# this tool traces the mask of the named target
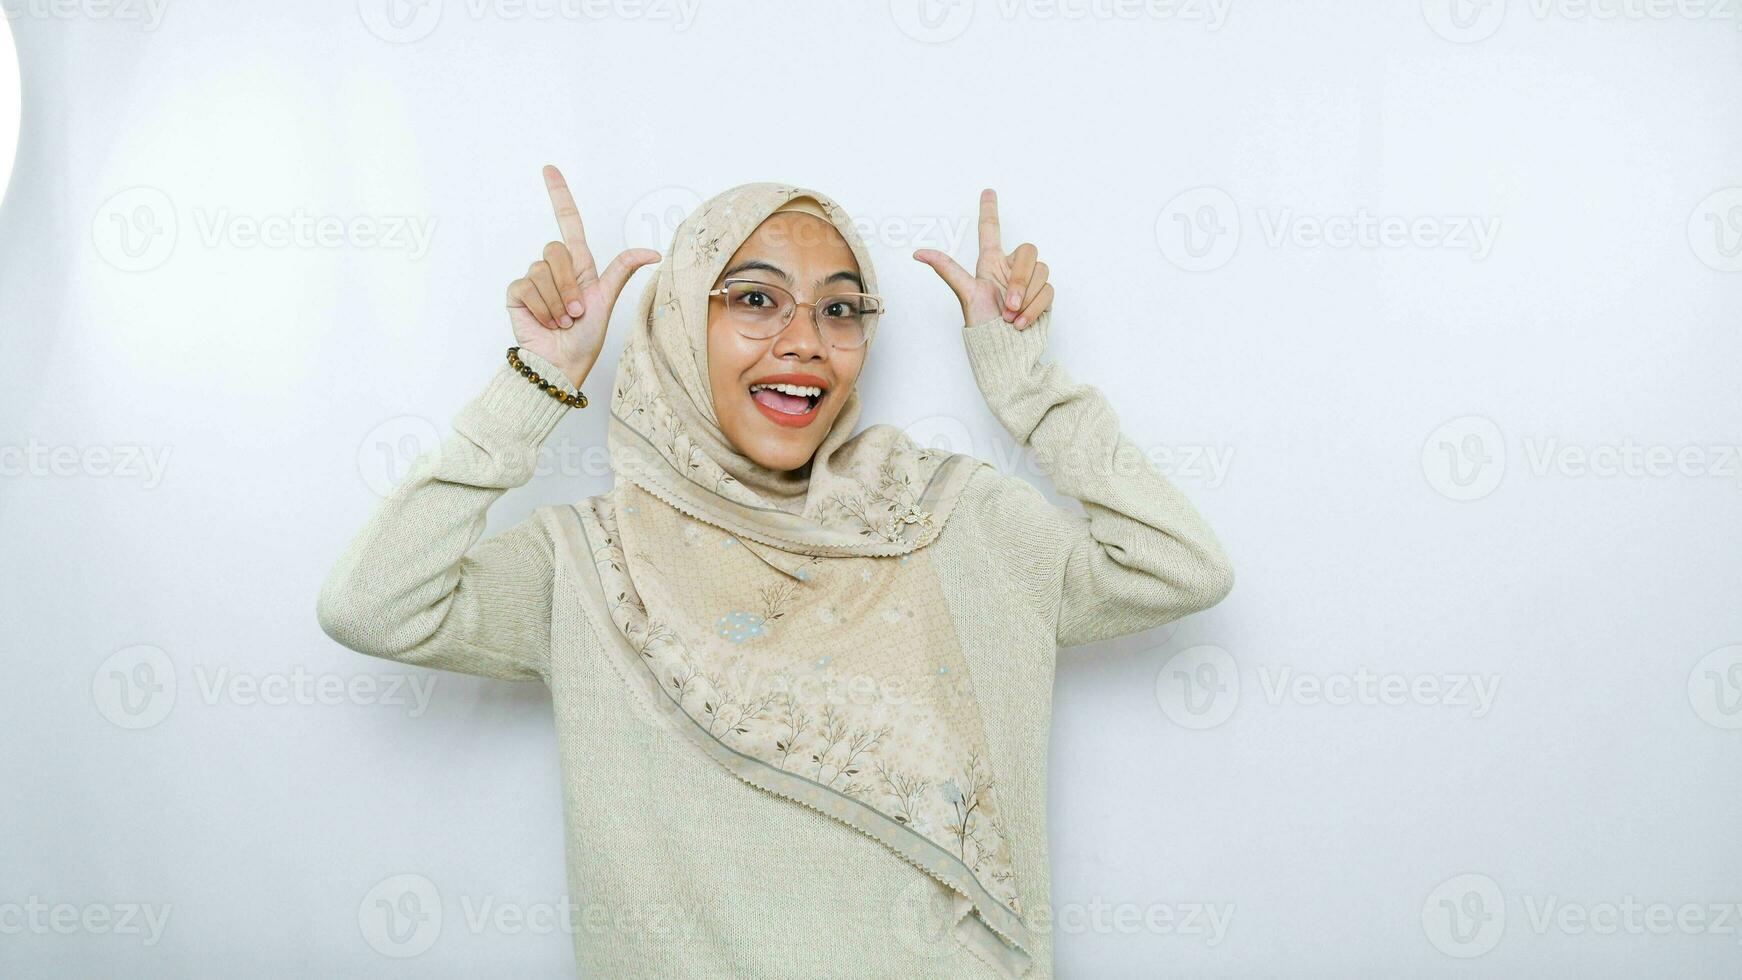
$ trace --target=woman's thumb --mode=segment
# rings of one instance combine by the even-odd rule
[[[628,249],[620,254],[609,264],[600,277],[602,290],[607,298],[607,304],[613,304],[634,272],[642,266],[659,261],[661,257],[657,251],[641,248]]]
[[[964,269],[949,255],[934,249],[918,249],[913,254],[913,258],[929,266],[936,272],[964,303],[969,295],[974,277]]]

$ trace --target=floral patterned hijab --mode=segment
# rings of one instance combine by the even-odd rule
[[[850,394],[806,471],[772,472],[736,451],[718,426],[707,371],[708,297],[729,258],[767,216],[801,197],[833,224],[851,248],[868,293],[877,291],[872,259],[845,212],[823,193],[782,183],[740,184],[706,201],[684,220],[642,300],[618,366],[607,439],[616,480],[612,490],[562,510],[561,526],[593,621],[621,674],[662,723],[745,782],[854,828],[928,876],[949,897],[955,938],[1008,977],[1029,968],[1029,939],[973,684],[927,547],[942,531],[978,459],[924,448],[887,423],[853,433],[860,409],[857,389]]]

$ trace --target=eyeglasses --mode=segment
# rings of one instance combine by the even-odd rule
[[[753,339],[770,339],[783,332],[790,323],[799,304],[811,307],[811,315],[819,333],[833,349],[853,349],[865,345],[874,333],[877,321],[884,308],[880,299],[874,295],[854,292],[830,294],[812,303],[798,304],[791,292],[780,286],[749,279],[729,278],[707,296],[724,295],[726,302],[725,317],[743,336]]]

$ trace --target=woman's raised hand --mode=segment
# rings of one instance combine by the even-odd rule
[[[628,280],[639,267],[659,261],[660,253],[638,247],[621,252],[600,274],[589,250],[577,206],[559,169],[547,165],[542,171],[563,240],[547,243],[541,259],[532,263],[525,277],[512,281],[507,288],[507,308],[516,344],[557,366],[579,388],[598,358],[613,307]]]
[[[1001,248],[996,194],[990,187],[981,192],[979,215],[979,254],[975,272],[970,275],[947,254],[933,249],[921,249],[912,254],[914,258],[932,267],[952,290],[961,304],[965,327],[978,324],[1000,314],[1019,329],[1024,329],[1052,304],[1054,292],[1047,280],[1048,266],[1037,260],[1037,248],[1026,242],[1007,255]]]

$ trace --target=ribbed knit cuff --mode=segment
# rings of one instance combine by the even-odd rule
[[[983,391],[988,392],[1008,390],[1013,383],[1032,374],[1046,348],[1051,313],[1048,309],[1026,327],[1019,329],[998,315],[963,328],[963,335],[970,365]]]
[[[997,316],[962,328],[969,363],[988,407],[1018,445],[1027,445],[1038,422],[1061,395],[1053,389],[1062,376],[1057,365],[1039,360],[1046,348],[1051,311],[1045,311],[1032,323],[1021,330]]]
[[[484,390],[465,411],[482,411],[493,429],[536,446],[540,446],[570,408],[551,396],[509,366],[505,359]],[[517,354],[522,363],[548,381],[571,395],[577,391],[560,369],[545,359],[523,348]]]

